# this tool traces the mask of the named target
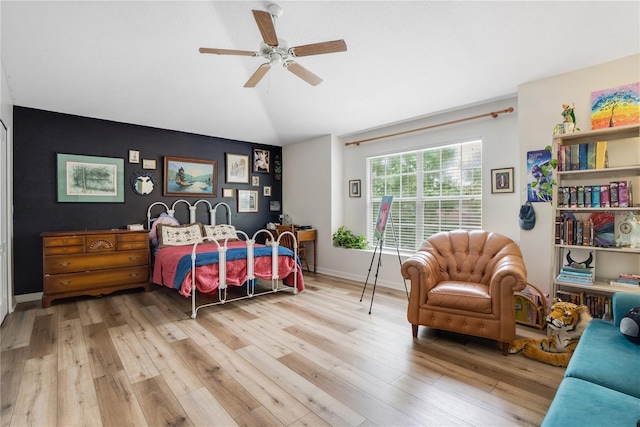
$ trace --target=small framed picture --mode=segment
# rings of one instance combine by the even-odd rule
[[[253,213],[258,212],[258,191],[254,190],[237,190],[238,195],[237,198],[237,211],[240,213]]]
[[[253,172],[260,173],[270,173],[270,153],[268,150],[260,149],[254,149],[254,165]]]
[[[280,201],[270,201],[270,211],[273,212],[279,212],[281,209]]]
[[[129,163],[136,163],[136,164],[140,162],[140,154],[138,150],[129,150]]]
[[[260,185],[260,177],[258,176],[252,176],[252,186],[259,187]]]
[[[264,186],[263,189],[263,196],[271,196],[271,186]]]
[[[223,188],[222,191],[222,197],[225,198],[233,198],[234,196],[234,189],[230,188]]]
[[[514,169],[512,166],[511,168],[491,169],[491,186],[492,193],[514,193]]]
[[[349,197],[361,197],[361,180],[350,180],[349,183]]]
[[[156,160],[154,159],[143,159],[142,164],[143,169],[151,170],[155,170],[157,167]]]

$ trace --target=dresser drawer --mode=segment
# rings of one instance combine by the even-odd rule
[[[149,238],[147,232],[143,232],[139,233],[132,233],[119,235],[118,238],[117,250],[124,250],[147,249],[148,247]]]
[[[44,289],[47,294],[63,293],[84,290],[96,289],[125,284],[147,282],[149,277],[149,271],[147,266],[124,268],[101,271],[95,271],[65,274],[61,274],[53,276],[47,275],[44,278]]]
[[[44,274],[62,274],[76,272],[111,269],[137,266],[148,265],[149,261],[149,250],[141,250],[139,251],[116,252],[110,253],[66,255],[53,256],[45,257],[43,266]]]
[[[59,237],[48,237],[43,239],[43,246],[46,247],[72,246],[78,245],[83,246],[84,244],[84,238],[81,236],[61,236]]]
[[[43,251],[45,256],[54,255],[74,254],[77,253],[84,253],[84,245],[80,246],[57,246],[45,247]]]

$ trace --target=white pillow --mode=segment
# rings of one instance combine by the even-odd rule
[[[157,229],[159,245],[157,246],[160,248],[168,246],[175,246],[192,245],[200,241],[202,237],[202,228],[200,223],[179,226],[175,226],[164,224],[158,224]]]
[[[218,241],[222,241],[228,238],[228,240],[237,240],[239,239],[237,235],[235,226],[228,224],[220,224],[215,226],[211,225],[203,225],[205,237],[210,237],[214,238]]]

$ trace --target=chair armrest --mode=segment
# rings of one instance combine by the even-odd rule
[[[632,308],[640,306],[640,294],[627,292],[617,292],[613,294],[613,305],[612,309],[614,322],[614,326],[619,327],[622,317],[629,312]]]
[[[439,282],[443,280],[443,276],[440,272],[437,260],[431,253],[424,251],[418,251],[413,255],[402,263],[401,268],[401,273],[404,279],[410,279],[411,283],[410,301],[408,306],[414,307],[417,312],[418,307],[426,302],[428,292]]]
[[[510,286],[507,292],[512,295],[514,292],[523,290],[527,285],[527,273],[524,261],[521,257],[514,255],[506,255],[496,263],[491,275],[490,284],[490,291],[492,298],[496,296],[500,293],[500,290],[494,288],[501,288],[505,286]]]

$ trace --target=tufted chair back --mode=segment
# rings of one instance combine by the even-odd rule
[[[510,239],[500,234],[477,230],[473,231],[456,230],[456,231],[438,233],[425,241],[419,250],[432,254],[436,261],[443,280],[447,280],[488,284],[491,278],[491,274],[497,263],[507,255],[515,255],[521,258],[521,253],[517,245]]]

